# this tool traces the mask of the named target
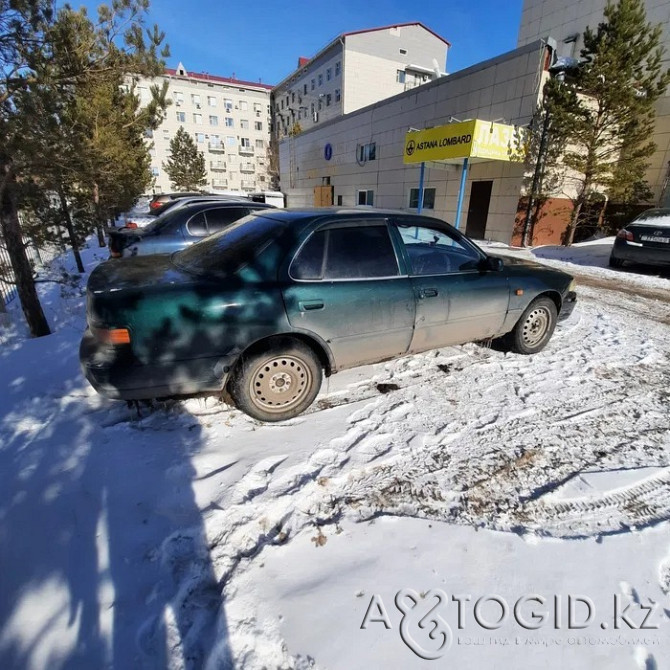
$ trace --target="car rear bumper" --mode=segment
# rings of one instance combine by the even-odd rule
[[[613,247],[611,255],[614,259],[642,264],[657,265],[670,265],[670,243],[667,248],[661,247],[650,247],[635,243],[629,243],[623,240],[617,239]]]
[[[144,364],[136,359],[128,347],[121,346],[114,347],[98,342],[88,328],[81,341],[79,355],[83,374],[96,391],[107,398],[114,399],[135,400],[221,391],[224,387],[237,356],[195,359],[165,363]]]
[[[558,321],[562,321],[566,319],[571,315],[574,310],[576,303],[577,297],[576,292],[570,291],[566,296],[563,301],[560,312],[558,316]]]

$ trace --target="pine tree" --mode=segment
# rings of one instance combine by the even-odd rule
[[[111,5],[100,5],[95,23],[88,16],[85,9],[75,11],[66,5],[56,12],[54,0],[0,0],[0,208],[0,223],[4,243],[9,253],[23,311],[33,337],[49,334],[50,330],[37,296],[31,266],[24,249],[25,233],[17,213],[34,203],[59,210],[72,242],[76,239],[75,221],[86,220],[65,215],[70,203],[94,202],[99,221],[108,214],[101,208],[112,208],[133,178],[126,176],[126,183],[118,183],[119,173],[112,174],[116,167],[108,165],[116,157],[113,150],[125,142],[138,151],[137,134],[121,133],[129,127],[136,129],[146,122],[143,113],[130,114],[136,107],[131,93],[124,95],[118,84],[127,73],[155,76],[163,71],[166,51],[158,52],[164,36],[156,27],[145,34],[141,19],[148,6],[148,0],[110,0]],[[95,87],[105,87],[119,113],[106,119],[97,111],[88,117],[76,113],[78,102],[87,98]],[[104,141],[96,142],[94,130],[111,119],[115,120],[112,126],[120,135],[119,141],[103,151]],[[157,99],[150,105],[149,114],[166,104]],[[126,162],[137,161],[138,154]],[[25,217],[30,222],[38,217]]]
[[[207,174],[204,154],[199,151],[194,140],[181,126],[170,142],[170,156],[162,167],[170,178],[172,187],[179,191],[196,191],[207,183]]]
[[[561,158],[548,165],[549,169],[565,169],[567,186],[572,197],[573,209],[564,237],[565,245],[572,244],[577,227],[585,220],[589,204],[604,196],[628,203],[631,199],[650,197],[644,175],[655,146],[649,138],[653,134],[655,113],[654,104],[670,84],[670,74],[662,65],[661,27],[647,23],[642,0],[620,0],[615,4],[608,2],[604,14],[605,20],[594,30],[587,28],[584,34],[584,46],[581,52],[581,64],[574,76],[561,85],[555,81],[547,90],[546,97],[552,107],[552,132],[561,134],[566,148]]]

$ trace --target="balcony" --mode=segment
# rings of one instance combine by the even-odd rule
[[[223,153],[225,152],[225,148],[223,143],[221,142],[209,142],[208,147],[209,151],[212,152],[216,152]]]
[[[255,152],[254,147],[250,146],[241,146],[241,144],[238,148],[238,153],[241,155],[254,155]]]
[[[226,189],[228,186],[228,180],[226,179],[213,179],[212,182],[212,187],[215,189]]]
[[[255,188],[255,182],[251,181],[243,180],[241,182],[241,189],[247,191],[253,191]]]
[[[223,161],[210,161],[210,169],[216,171],[225,171],[226,169],[226,163]]]
[[[255,165],[251,163],[247,163],[245,164],[241,164],[239,168],[240,172],[245,173],[254,173],[255,171]]]

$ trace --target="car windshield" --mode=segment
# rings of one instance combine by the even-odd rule
[[[666,226],[670,225],[670,209],[653,209],[644,212],[634,219],[633,223],[654,226],[658,225],[662,226]]]
[[[177,267],[193,273],[226,276],[235,272],[254,259],[258,252],[279,236],[286,227],[287,223],[255,214],[251,214],[241,219],[225,229],[188,248],[173,255],[173,261]]]

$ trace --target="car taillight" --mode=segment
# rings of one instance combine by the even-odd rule
[[[128,329],[124,328],[105,329],[101,328],[92,328],[93,335],[101,342],[112,345],[119,345],[130,344],[130,333]]]
[[[135,222],[131,221],[127,221],[125,227],[129,229],[136,229],[138,228],[138,224]]]
[[[113,258],[120,258],[122,257],[122,253],[120,252],[110,248],[110,257]]]
[[[634,237],[633,233],[625,229],[623,229],[618,232],[616,237],[628,241],[633,241]]]

